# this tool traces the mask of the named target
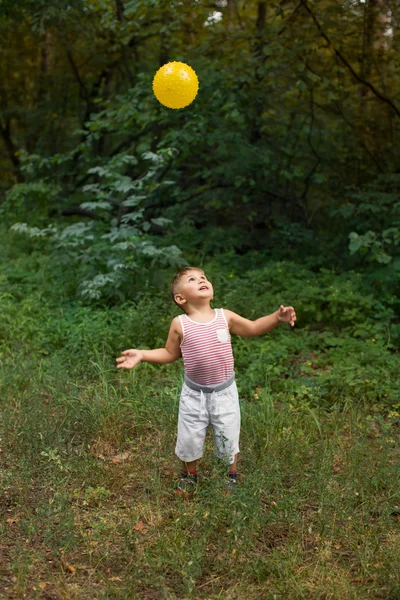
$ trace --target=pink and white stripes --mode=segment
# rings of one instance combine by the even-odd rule
[[[182,328],[183,338],[181,348],[186,376],[193,381],[202,385],[217,385],[230,377],[233,371],[234,361],[229,330],[223,309],[215,309],[215,318],[207,323],[199,323],[192,320],[186,315],[179,316]]]

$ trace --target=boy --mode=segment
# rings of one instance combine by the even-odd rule
[[[230,336],[230,332],[245,337],[261,335],[273,330],[281,322],[288,322],[293,327],[297,318],[293,307],[281,307],[276,312],[253,321],[248,320],[229,310],[211,308],[210,302],[213,298],[213,286],[201,269],[188,267],[176,274],[171,286],[171,297],[184,313],[172,320],[165,348],[150,350],[133,349],[122,352],[122,356],[116,359],[118,363],[117,368],[133,368],[142,361],[160,364],[172,363],[182,356],[184,361],[184,382],[180,399],[178,422],[178,434],[175,453],[182,462],[182,474],[175,491],[186,495],[194,490],[197,479],[197,462],[202,456],[207,425],[212,424],[215,452],[218,458],[225,459],[229,466],[227,485],[229,491],[233,490],[237,483],[236,461],[239,450],[240,414],[238,395],[233,368],[234,364]]]

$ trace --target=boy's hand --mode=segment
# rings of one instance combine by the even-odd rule
[[[122,356],[116,359],[117,364],[118,362],[117,368],[124,368],[129,369],[134,367],[138,364],[143,360],[143,353],[139,350],[134,349],[130,349],[122,352]]]
[[[292,327],[295,325],[296,319],[296,314],[294,308],[290,306],[291,307],[285,307],[281,305],[278,312],[278,318],[279,322],[289,322]]]

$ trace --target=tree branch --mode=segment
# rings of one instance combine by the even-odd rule
[[[314,110],[313,94],[313,90],[311,88],[310,93],[310,113],[311,117],[310,120],[310,124],[307,137],[310,148],[316,159],[316,162],[307,176],[305,182],[305,187],[301,199],[306,200],[312,176],[313,176],[317,169],[321,161],[321,158],[316,151],[313,144],[312,137],[315,117]],[[308,211],[306,210],[307,221],[309,221]]]
[[[331,48],[336,55],[346,67],[357,81],[370,89],[375,96],[390,106],[397,116],[400,118],[400,111],[392,101],[376,89],[374,85],[364,79],[356,72],[352,66],[338,49],[333,45],[331,41],[323,30],[321,25],[313,12],[308,5],[307,0],[300,0],[300,1],[314,22],[320,34]]]
[[[81,96],[84,100],[88,101],[89,99],[89,93],[86,86],[83,81],[81,77],[75,62],[70,51],[71,50],[66,50],[66,53],[76,79],[79,85]]]
[[[338,113],[357,139],[363,149],[375,164],[378,169],[381,173],[385,172],[384,170],[376,158],[369,149],[366,144],[363,140],[358,133],[356,129],[352,124],[346,117],[341,107],[336,100],[335,104]]]
[[[288,24],[295,15],[300,7],[301,7],[302,3],[300,2],[285,22],[285,23],[282,29],[279,31],[278,36],[279,37],[285,30]]]
[[[95,212],[87,209],[84,209],[79,206],[70,206],[60,210],[59,214],[62,216],[80,216],[87,217],[93,219],[99,219],[107,221],[107,219],[105,219]]]

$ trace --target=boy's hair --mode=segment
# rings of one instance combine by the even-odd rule
[[[185,312],[184,308],[178,304],[176,302],[174,297],[176,293],[176,289],[181,279],[184,275],[190,271],[198,271],[204,274],[204,272],[202,269],[195,267],[185,267],[185,268],[178,272],[175,276],[171,284],[170,289],[170,293],[172,298],[175,303],[180,308]]]

